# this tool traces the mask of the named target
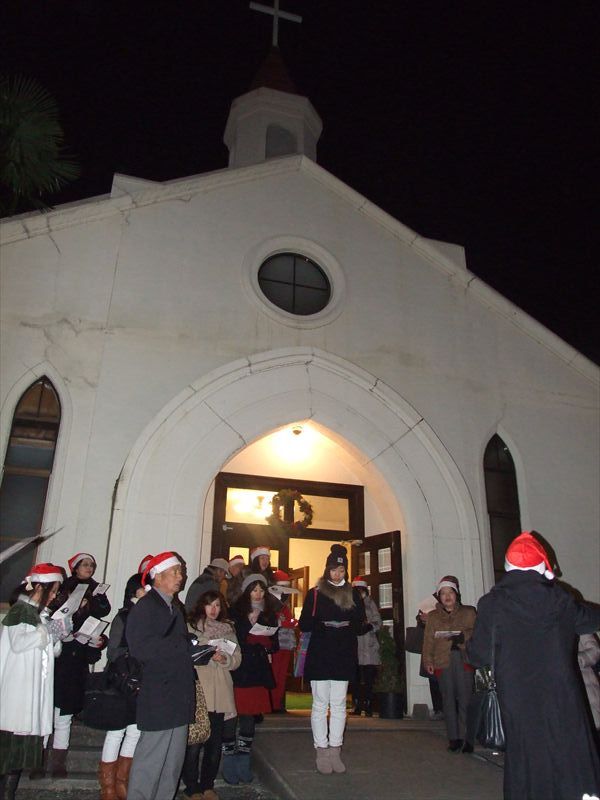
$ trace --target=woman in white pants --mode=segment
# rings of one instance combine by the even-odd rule
[[[346,547],[334,544],[328,557],[323,576],[307,594],[299,621],[299,630],[311,633],[303,676],[310,681],[313,697],[311,717],[311,724],[316,754],[316,766],[319,773],[345,772],[346,768],[341,759],[341,749],[346,719],[346,700],[349,681],[354,679],[357,668],[357,636],[366,632],[365,610],[360,594],[347,580],[348,563]],[[330,715],[328,727],[327,713],[329,708]]]
[[[129,774],[133,757],[140,734],[135,721],[135,696],[130,696],[131,712],[131,723],[125,728],[107,731],[98,772],[102,800],[126,800]],[[141,575],[136,573],[129,578],[126,585],[123,604],[111,625],[107,654],[108,664],[113,663],[121,656],[127,654],[128,650],[125,634],[125,627],[128,613],[139,598],[146,594],[141,582]]]

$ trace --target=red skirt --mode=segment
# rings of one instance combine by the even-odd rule
[[[272,709],[269,690],[263,687],[252,687],[248,688],[234,687],[234,695],[236,707],[238,715],[252,715],[264,713],[270,713]]]

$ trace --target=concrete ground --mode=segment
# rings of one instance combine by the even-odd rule
[[[503,767],[502,758],[478,749],[473,755],[448,753],[443,723],[384,720],[349,717],[342,754],[348,772],[324,777],[315,771],[315,757],[308,714],[302,718],[293,712],[282,717],[266,719],[255,739],[255,764],[262,781],[282,800],[431,800],[502,800]]]
[[[323,776],[315,771],[309,712],[295,711],[284,715],[268,716],[257,728],[252,757],[257,779],[250,785],[229,786],[219,777],[214,787],[222,800],[483,800],[502,800],[503,758],[478,749],[473,755],[448,754],[443,723],[411,720],[386,720],[349,717],[342,755],[347,767],[346,774]],[[80,754],[73,753],[84,772],[71,774],[66,781],[45,780],[33,783],[23,776],[17,794],[17,800],[97,800],[100,794],[93,774],[99,758],[99,733],[83,730],[78,731]]]

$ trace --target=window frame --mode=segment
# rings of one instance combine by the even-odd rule
[[[342,267],[332,253],[317,243],[307,238],[296,236],[278,236],[259,241],[245,253],[241,266],[242,285],[249,301],[262,313],[275,322],[296,329],[313,329],[329,324],[337,318],[343,309],[346,293],[346,281]],[[307,258],[314,262],[325,274],[329,282],[331,293],[328,304],[319,312],[304,316],[290,313],[278,307],[265,296],[258,282],[258,273],[260,268],[267,259],[280,253],[294,253]]]
[[[267,300],[281,310],[297,317],[311,317],[324,311],[332,298],[332,286],[325,270],[314,260],[305,255],[295,252],[279,252],[268,257],[259,267],[257,277],[260,289]],[[268,277],[261,277],[262,270],[274,259],[284,256],[291,259],[292,281]],[[302,313],[296,310],[297,289],[305,289],[315,292],[315,298],[321,293],[325,296],[325,301],[321,307],[307,314]],[[307,262],[325,279],[326,289],[322,289],[302,283],[297,279],[297,259]],[[277,284],[283,286],[291,287],[292,298],[291,309],[278,304],[269,295],[265,289],[264,284]]]

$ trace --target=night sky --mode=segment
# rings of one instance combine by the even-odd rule
[[[303,24],[281,22],[280,50],[297,90],[309,97],[324,122],[317,158],[322,166],[420,234],[464,245],[469,269],[590,358],[600,364],[600,340],[597,321],[599,229],[597,188],[599,184],[596,67],[600,26],[600,6],[594,2],[416,2],[396,0],[281,0],[282,9],[303,15]],[[270,46],[272,19],[248,9],[248,0],[4,0],[0,12],[0,59],[2,71],[34,76],[57,98],[68,144],[81,163],[82,177],[53,201],[60,203],[109,192],[114,171],[161,181],[226,167],[227,153],[222,137],[231,99],[247,91]]]

